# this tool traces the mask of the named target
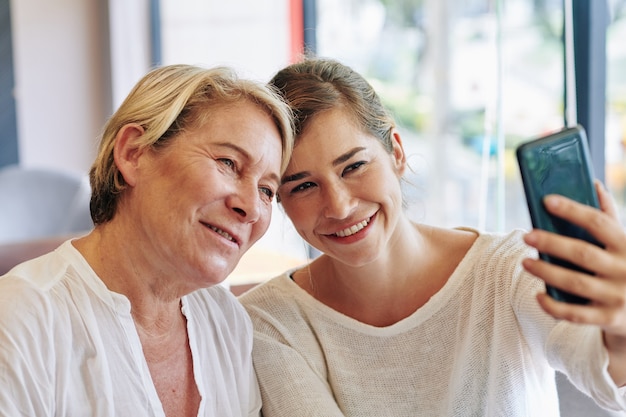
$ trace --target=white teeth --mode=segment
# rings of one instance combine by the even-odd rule
[[[336,233],[336,236],[341,237],[346,237],[354,234],[366,227],[370,221],[371,217],[357,224],[343,230]]]
[[[222,236],[231,241],[234,241],[234,238],[226,232],[213,226],[209,226],[210,228]]]

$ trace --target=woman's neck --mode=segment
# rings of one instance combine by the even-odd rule
[[[352,266],[326,255],[322,255],[307,267],[300,270],[293,276],[296,283],[321,302],[338,311],[361,322],[376,326],[388,326],[408,317],[430,300],[446,283],[475,240],[476,235],[470,232],[413,225],[406,237],[389,246],[372,262],[358,267]]]

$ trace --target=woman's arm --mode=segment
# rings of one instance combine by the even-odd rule
[[[263,334],[256,333],[253,353],[254,363],[261,390],[263,402],[262,412],[264,417],[296,416],[307,417],[344,417],[336,402],[332,390],[324,374],[320,373],[316,366],[307,361],[296,349],[278,340]]]

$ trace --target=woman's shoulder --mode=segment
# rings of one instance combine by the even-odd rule
[[[526,231],[521,229],[514,229],[506,233],[494,232],[481,232],[479,237],[477,240],[486,251],[492,251],[500,253],[520,254],[527,254],[534,250],[523,242],[523,237]]]
[[[288,328],[295,332],[299,332],[299,328],[303,326],[303,322],[319,319],[327,314],[330,309],[319,302],[293,281],[292,274],[298,269],[292,269],[255,287],[238,297],[240,302],[246,310],[257,330],[268,327],[273,328],[277,326]],[[304,328],[309,328],[305,324]]]
[[[536,251],[524,243],[523,238],[525,230],[517,229],[504,233],[482,232],[465,256],[459,268],[459,272],[466,276],[473,276],[478,278],[478,282],[483,282],[485,277],[493,277],[486,282],[494,282],[511,283],[516,282],[523,272],[521,264],[523,258],[536,256]]]
[[[266,304],[273,304],[282,303],[289,299],[293,299],[293,293],[298,289],[291,277],[298,269],[290,269],[277,276],[266,281],[262,282],[240,295],[238,299],[244,306],[248,306]]]
[[[495,250],[500,247],[509,248],[529,248],[523,241],[523,235],[527,232],[522,229],[513,229],[507,232],[499,232],[485,231],[466,226],[461,226],[452,228],[439,228],[439,234],[441,239],[447,239],[464,240],[472,243],[471,249],[490,250]]]
[[[524,230],[517,229],[504,233],[480,231],[469,228],[462,228],[469,233],[475,233],[475,238],[465,253],[458,269],[466,272],[489,269],[495,268],[499,270],[503,268],[507,270],[519,268],[520,264],[522,258],[535,255],[534,249],[526,245],[523,240]]]
[[[466,252],[482,234],[476,229],[468,227],[457,227],[453,228],[436,226],[418,223],[414,223],[416,233],[421,236],[426,244],[442,252],[457,251]]]
[[[29,282],[33,285],[40,288],[45,289],[49,288],[65,276],[70,267],[77,268],[75,260],[74,249],[69,240],[63,243],[56,249],[32,259],[23,262],[15,266],[2,277],[10,277],[19,278]]]
[[[227,317],[238,316],[244,313],[240,303],[238,303],[236,298],[226,285],[217,284],[210,287],[197,290],[183,297],[186,303],[191,308],[200,310],[202,315],[209,313],[213,315],[217,312]]]

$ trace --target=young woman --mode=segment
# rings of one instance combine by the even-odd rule
[[[323,254],[301,269],[292,270],[248,292],[240,299],[252,317],[255,330],[254,361],[261,388],[264,416],[542,416],[559,414],[554,368],[561,370],[601,405],[618,409],[626,404],[618,388],[626,382],[626,238],[604,189],[597,187],[603,210],[597,211],[554,196],[545,201],[552,213],[583,225],[606,246],[606,250],[539,231],[498,235],[467,229],[445,229],[411,222],[404,212],[400,181],[408,165],[399,132],[371,86],[356,72],[333,60],[309,59],[281,70],[270,82],[281,91],[296,114],[296,145],[278,192],[281,203],[300,235]],[[590,306],[563,305],[544,295],[544,281],[594,300]],[[574,261],[600,278],[564,270],[536,260],[534,248]]]

